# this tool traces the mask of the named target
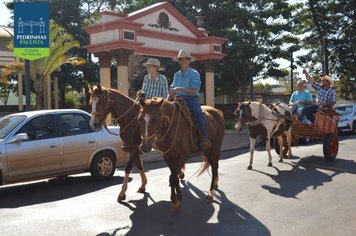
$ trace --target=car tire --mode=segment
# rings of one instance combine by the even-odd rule
[[[352,130],[351,130],[353,134],[356,134],[356,122],[354,119],[352,126]]]
[[[116,166],[116,162],[115,158],[111,153],[107,152],[101,152],[97,154],[96,154],[92,161],[90,169],[91,176],[98,180],[104,180],[112,178],[114,174]]]

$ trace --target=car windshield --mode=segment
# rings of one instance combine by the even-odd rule
[[[349,114],[352,112],[352,106],[338,106],[340,107],[335,107],[335,109],[340,115],[344,115]]]
[[[7,135],[19,124],[24,120],[26,119],[26,116],[20,116],[16,115],[18,116],[6,116],[1,118],[0,121],[0,139],[2,139]]]

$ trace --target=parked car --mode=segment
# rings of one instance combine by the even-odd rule
[[[338,130],[342,132],[349,131],[356,132],[356,104],[347,104],[343,105],[339,105],[334,107],[335,110],[340,114],[340,118],[338,124]]]
[[[0,184],[5,184],[66,175],[86,172],[90,171],[91,175],[97,179],[108,179],[112,177],[117,166],[124,161],[126,154],[120,149],[123,143],[119,136],[112,135],[105,129],[98,131],[92,130],[89,124],[91,116],[86,112],[74,109],[60,109],[56,110],[45,110],[25,112],[8,115],[0,118]],[[113,126],[108,126],[109,130],[117,134],[119,133],[119,127]]]

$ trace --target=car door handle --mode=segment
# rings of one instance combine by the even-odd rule
[[[52,144],[48,146],[51,148],[54,148],[58,146],[56,144]]]
[[[89,144],[94,143],[95,143],[95,140],[89,140],[88,142]]]

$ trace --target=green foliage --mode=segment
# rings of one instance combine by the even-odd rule
[[[83,102],[85,101],[85,97],[83,100],[83,95],[78,94],[80,93],[74,92],[68,92],[65,94],[66,108],[80,108],[82,104],[83,105],[84,105]]]
[[[225,129],[227,130],[231,130],[235,129],[235,123],[237,123],[233,120],[225,120]]]

